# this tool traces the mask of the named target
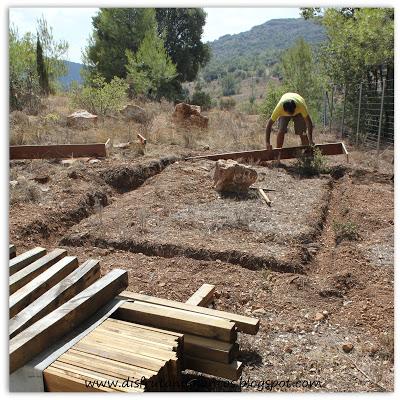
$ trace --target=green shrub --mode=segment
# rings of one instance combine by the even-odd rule
[[[196,90],[193,94],[192,98],[190,102],[191,104],[200,106],[202,110],[207,110],[211,108],[211,98],[209,94],[201,90]]]
[[[341,222],[343,223],[335,222],[334,221],[333,227],[335,234],[335,238],[336,244],[338,244],[344,240],[354,241],[359,239],[359,236],[358,229],[357,225],[350,221],[346,221],[348,222]]]
[[[105,115],[119,110],[127,101],[127,97],[126,93],[129,85],[122,79],[116,77],[109,83],[106,82],[104,77],[98,75],[92,79],[92,85],[81,88],[75,86],[71,91],[70,96],[71,102],[74,107],[82,108],[96,115]]]
[[[327,173],[329,173],[329,169],[327,166],[327,157],[323,156],[321,150],[316,147],[312,147],[310,152],[307,151],[301,154],[297,159],[295,165],[300,175],[307,176],[312,176]]]

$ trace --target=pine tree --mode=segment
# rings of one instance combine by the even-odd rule
[[[50,91],[49,79],[47,69],[44,60],[43,55],[43,51],[41,43],[39,37],[37,37],[36,52],[36,56],[37,72],[39,79],[39,83],[41,90],[41,91],[45,96],[49,95]]]

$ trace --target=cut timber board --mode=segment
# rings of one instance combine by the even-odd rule
[[[206,307],[212,302],[215,289],[214,285],[207,284],[203,284],[186,302],[186,304],[189,304],[199,306]]]
[[[196,357],[222,363],[231,363],[236,357],[238,355],[239,347],[237,343],[228,343],[207,338],[204,337],[185,334],[184,343],[184,352],[185,356]]]
[[[46,145],[32,145],[10,146],[10,160],[21,159],[56,159],[84,157],[105,157],[107,156],[105,143],[97,143],[93,144],[68,144]]]
[[[73,256],[68,256],[57,262],[49,268],[15,292],[9,297],[9,308],[10,318],[14,317],[14,316],[51,288],[72,272],[79,266],[77,257]]]
[[[10,276],[17,272],[46,254],[46,249],[41,247],[37,247],[33,249],[23,253],[13,258],[9,262],[9,274]]]
[[[30,264],[20,270],[14,274],[9,278],[9,287],[10,295],[14,293],[40,274],[56,263],[66,255],[67,251],[63,249],[56,249]]]
[[[231,380],[236,380],[240,378],[243,367],[243,363],[236,360],[228,364],[221,363],[204,359],[197,358],[188,356],[185,356],[185,368],[215,376],[216,376]]]
[[[127,291],[123,291],[119,297],[123,299],[134,300],[172,308],[172,310],[183,310],[224,319],[234,322],[240,332],[251,334],[257,334],[259,327],[259,319],[243,316],[228,312],[187,304],[176,301],[163,299],[152,296]]]
[[[111,300],[128,285],[128,275],[126,271],[115,269],[97,281],[70,300],[18,334],[9,341],[10,373],[15,371],[44,350],[67,334],[92,315],[99,309]]]
[[[30,304],[9,321],[9,333],[11,338],[57,308],[88,287],[100,278],[100,265],[98,260],[88,260],[69,275],[46,292]]]
[[[185,160],[207,159],[216,161],[220,159],[226,160],[231,159],[235,160],[240,159],[246,160],[265,161],[288,159],[297,158],[305,150],[310,149],[310,146],[296,146],[298,147],[277,148],[270,150],[260,150],[236,152],[190,157],[186,158]],[[342,142],[335,142],[337,143],[318,144],[314,146],[321,150],[322,155],[334,155],[347,154]]]
[[[15,257],[16,257],[16,250],[15,245],[11,244],[9,246],[9,258],[11,259]]]
[[[127,302],[121,305],[116,311],[114,317],[127,321],[150,325],[163,329],[177,330],[177,331],[216,339],[228,342],[235,342],[237,335],[234,323],[221,318],[211,316],[197,313],[191,311],[181,310],[160,305],[145,303],[138,300],[133,302]]]

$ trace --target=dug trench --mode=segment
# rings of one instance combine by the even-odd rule
[[[192,163],[175,162],[165,169],[163,173],[152,177],[135,190],[127,192],[103,210],[102,215],[93,215],[70,228],[59,243],[64,246],[111,248],[129,252],[168,258],[179,257],[207,261],[217,261],[240,265],[247,269],[257,270],[268,269],[279,272],[303,274],[312,257],[312,250],[323,226],[327,213],[332,185],[332,179],[329,175],[319,179],[300,180],[289,175],[285,170],[258,167],[258,185],[269,185],[275,187],[273,208],[269,208],[255,193],[245,197],[222,197],[212,188],[212,171],[214,163],[207,161]]]

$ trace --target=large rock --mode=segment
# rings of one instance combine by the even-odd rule
[[[200,106],[183,103],[178,103],[175,107],[174,113],[172,115],[176,122],[190,123],[188,124],[193,125],[203,128],[208,128],[208,118],[202,115],[201,114],[201,110]]]
[[[92,114],[85,110],[79,110],[67,116],[67,125],[71,127],[80,128],[89,128],[97,125],[97,119],[98,119],[97,115]]]
[[[249,187],[257,180],[257,172],[252,168],[232,160],[217,160],[214,175],[214,185],[216,190],[220,192],[226,192],[243,193],[247,192]]]
[[[120,110],[120,113],[128,120],[132,120],[138,123],[142,124],[147,122],[148,120],[148,116],[146,111],[142,108],[136,105],[133,105],[129,104]]]

